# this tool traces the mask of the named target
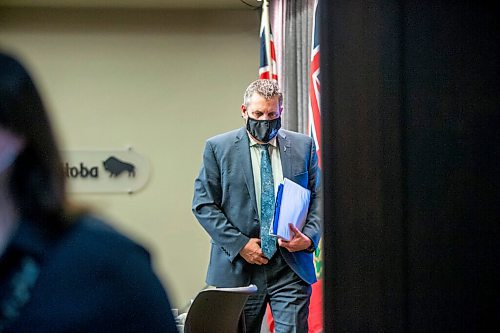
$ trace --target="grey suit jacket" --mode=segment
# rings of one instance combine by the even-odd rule
[[[199,175],[195,180],[192,210],[197,219],[210,236],[212,240],[210,259],[206,280],[207,284],[219,287],[235,287],[249,284],[252,271],[255,266],[247,262],[238,254],[250,238],[259,238],[259,219],[256,201],[248,135],[245,128],[241,128],[207,139],[203,156],[203,162]],[[277,137],[284,177],[288,178],[312,191],[309,212],[302,232],[310,238],[316,247],[319,241],[321,232],[319,210],[319,174],[316,151],[313,140],[305,135],[280,129]],[[281,255],[297,275],[309,284],[315,283],[316,279],[312,253],[301,251],[292,253],[280,247]]]

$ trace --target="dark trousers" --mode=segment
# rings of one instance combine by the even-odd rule
[[[272,311],[275,324],[275,333],[308,333],[308,320],[309,304],[311,292],[311,286],[298,277],[286,263],[278,250],[271,260],[265,265],[255,266],[251,282],[258,287],[257,293],[250,295],[244,309],[246,333],[259,333],[260,331],[267,304],[269,303]]]

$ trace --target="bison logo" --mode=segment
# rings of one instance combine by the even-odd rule
[[[110,177],[118,177],[122,172],[127,171],[129,177],[135,177],[135,166],[132,164],[124,162],[113,156],[112,156],[108,158],[103,162],[103,163],[105,170],[109,172],[110,173]]]

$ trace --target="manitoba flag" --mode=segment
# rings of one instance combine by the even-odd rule
[[[320,103],[320,51],[318,21],[319,14],[317,9],[319,0],[315,0],[314,7],[314,12],[311,47],[310,71],[309,78],[309,111],[308,109],[309,135],[314,139],[318,155],[318,164],[321,169],[321,126]],[[314,260],[318,281],[312,285],[312,292],[309,311],[309,333],[317,333],[323,331],[323,297],[322,254],[322,243],[321,241],[315,253]]]
[[[309,125],[308,127],[310,136],[314,138],[319,160],[319,165],[321,168],[321,128],[320,105],[320,57],[319,36],[317,24],[319,15],[317,10],[318,0],[316,0],[314,7],[313,33],[312,38],[310,66],[309,83],[309,104],[308,117]]]
[[[259,78],[264,79],[271,79],[278,80],[276,59],[276,55],[274,43],[272,36],[269,14],[269,0],[263,0],[262,11],[260,31],[260,40],[261,44],[260,49],[260,59]]]

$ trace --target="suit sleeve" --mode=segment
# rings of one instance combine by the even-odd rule
[[[213,240],[222,250],[228,257],[230,261],[234,260],[245,245],[249,241],[249,237],[245,235],[228,220],[222,208],[222,203],[223,191],[221,183],[221,171],[215,153],[214,148],[208,140],[204,149],[202,166],[198,177],[196,178],[194,186],[194,194],[192,206],[192,210],[197,219]]]
[[[321,199],[320,170],[318,166],[318,159],[314,142],[311,138],[309,153],[308,187],[311,191],[311,200],[309,209],[305,224],[302,232],[311,239],[314,245],[314,248],[317,248],[321,235],[321,218],[320,213]]]

